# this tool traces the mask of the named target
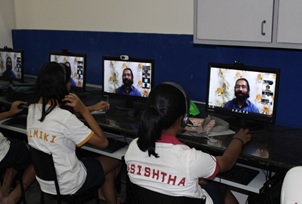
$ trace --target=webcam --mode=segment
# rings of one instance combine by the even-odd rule
[[[13,49],[6,46],[4,46],[4,50],[11,50]]]
[[[123,60],[129,60],[129,56],[127,55],[120,55],[120,59]]]
[[[70,53],[67,49],[63,48],[62,47],[61,52],[64,54],[69,54]]]
[[[233,63],[237,66],[240,67],[244,67],[244,65],[241,61],[237,61],[237,60]]]

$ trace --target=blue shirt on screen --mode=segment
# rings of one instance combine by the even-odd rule
[[[241,107],[238,106],[237,99],[235,99],[237,98],[233,99],[227,102],[224,106],[225,108],[238,110],[250,112],[257,113],[259,113],[259,109],[251,102],[248,100],[246,100],[245,104]]]
[[[127,93],[125,90],[124,85],[122,85],[122,86],[116,89],[116,93],[119,94],[121,94],[133,96],[141,96],[141,94],[138,89],[136,89],[132,84],[131,87],[131,91]]]

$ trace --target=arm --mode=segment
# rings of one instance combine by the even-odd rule
[[[64,101],[66,101],[65,105],[72,107],[76,113],[83,117],[87,124],[94,133],[94,135],[88,141],[88,143],[93,145],[99,148],[104,148],[108,146],[108,141],[99,125],[91,114],[89,110],[78,97],[76,94],[71,93],[67,95],[66,95],[64,99]]]
[[[224,172],[232,168],[235,164],[240,154],[244,144],[245,144],[250,141],[252,136],[248,132],[250,131],[247,129],[240,129],[238,133],[233,136],[233,139],[229,145],[226,149],[223,155],[217,157],[217,161],[220,169],[220,172]]]
[[[21,104],[25,104],[27,102],[21,101],[16,101],[14,102],[13,102],[10,108],[10,110],[0,113],[0,120],[7,119],[5,118],[11,117],[21,112],[23,109],[17,107]]]
[[[87,106],[87,107],[90,112],[100,110],[104,110],[104,111],[109,109],[110,105],[108,102],[104,101],[101,101],[93,105],[89,106]]]

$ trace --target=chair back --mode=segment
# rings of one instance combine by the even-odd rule
[[[41,180],[52,182],[53,181],[55,185],[56,192],[55,196],[58,204],[61,204],[61,201],[65,201],[65,202],[73,204],[76,203],[85,203],[91,200],[91,199],[95,199],[95,203],[98,204],[100,203],[98,196],[98,190],[99,186],[95,186],[83,192],[72,194],[65,195],[61,195],[59,185],[58,183],[56,171],[53,159],[52,154],[46,153],[37,149],[33,147],[30,147],[30,152],[32,160],[36,173],[36,177]],[[41,188],[41,194],[40,203],[44,204],[45,203],[43,190]]]
[[[167,204],[205,204],[205,199],[196,198],[192,198],[183,196],[172,196],[152,191],[148,189],[144,188],[132,183],[127,175],[126,186],[126,190],[127,194],[126,196],[127,200],[126,203],[129,204],[154,204],[158,203]]]
[[[302,166],[297,166],[292,168],[286,173],[284,180],[283,181],[283,182],[281,190],[281,199],[280,203],[282,204],[297,203],[302,203],[302,196],[301,192],[302,184]]]
[[[60,195],[59,184],[58,186],[57,176],[55,168],[53,159],[52,154],[46,153],[35,148],[30,146],[30,151],[31,157],[36,173],[36,177],[37,177],[42,180],[48,181],[52,181],[54,182],[57,193],[57,195]]]

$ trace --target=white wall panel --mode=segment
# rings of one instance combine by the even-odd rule
[[[40,29],[63,30],[107,31],[110,32],[127,32],[150,33],[193,34],[193,0],[116,0],[54,0],[14,0],[16,9],[16,29]]]

